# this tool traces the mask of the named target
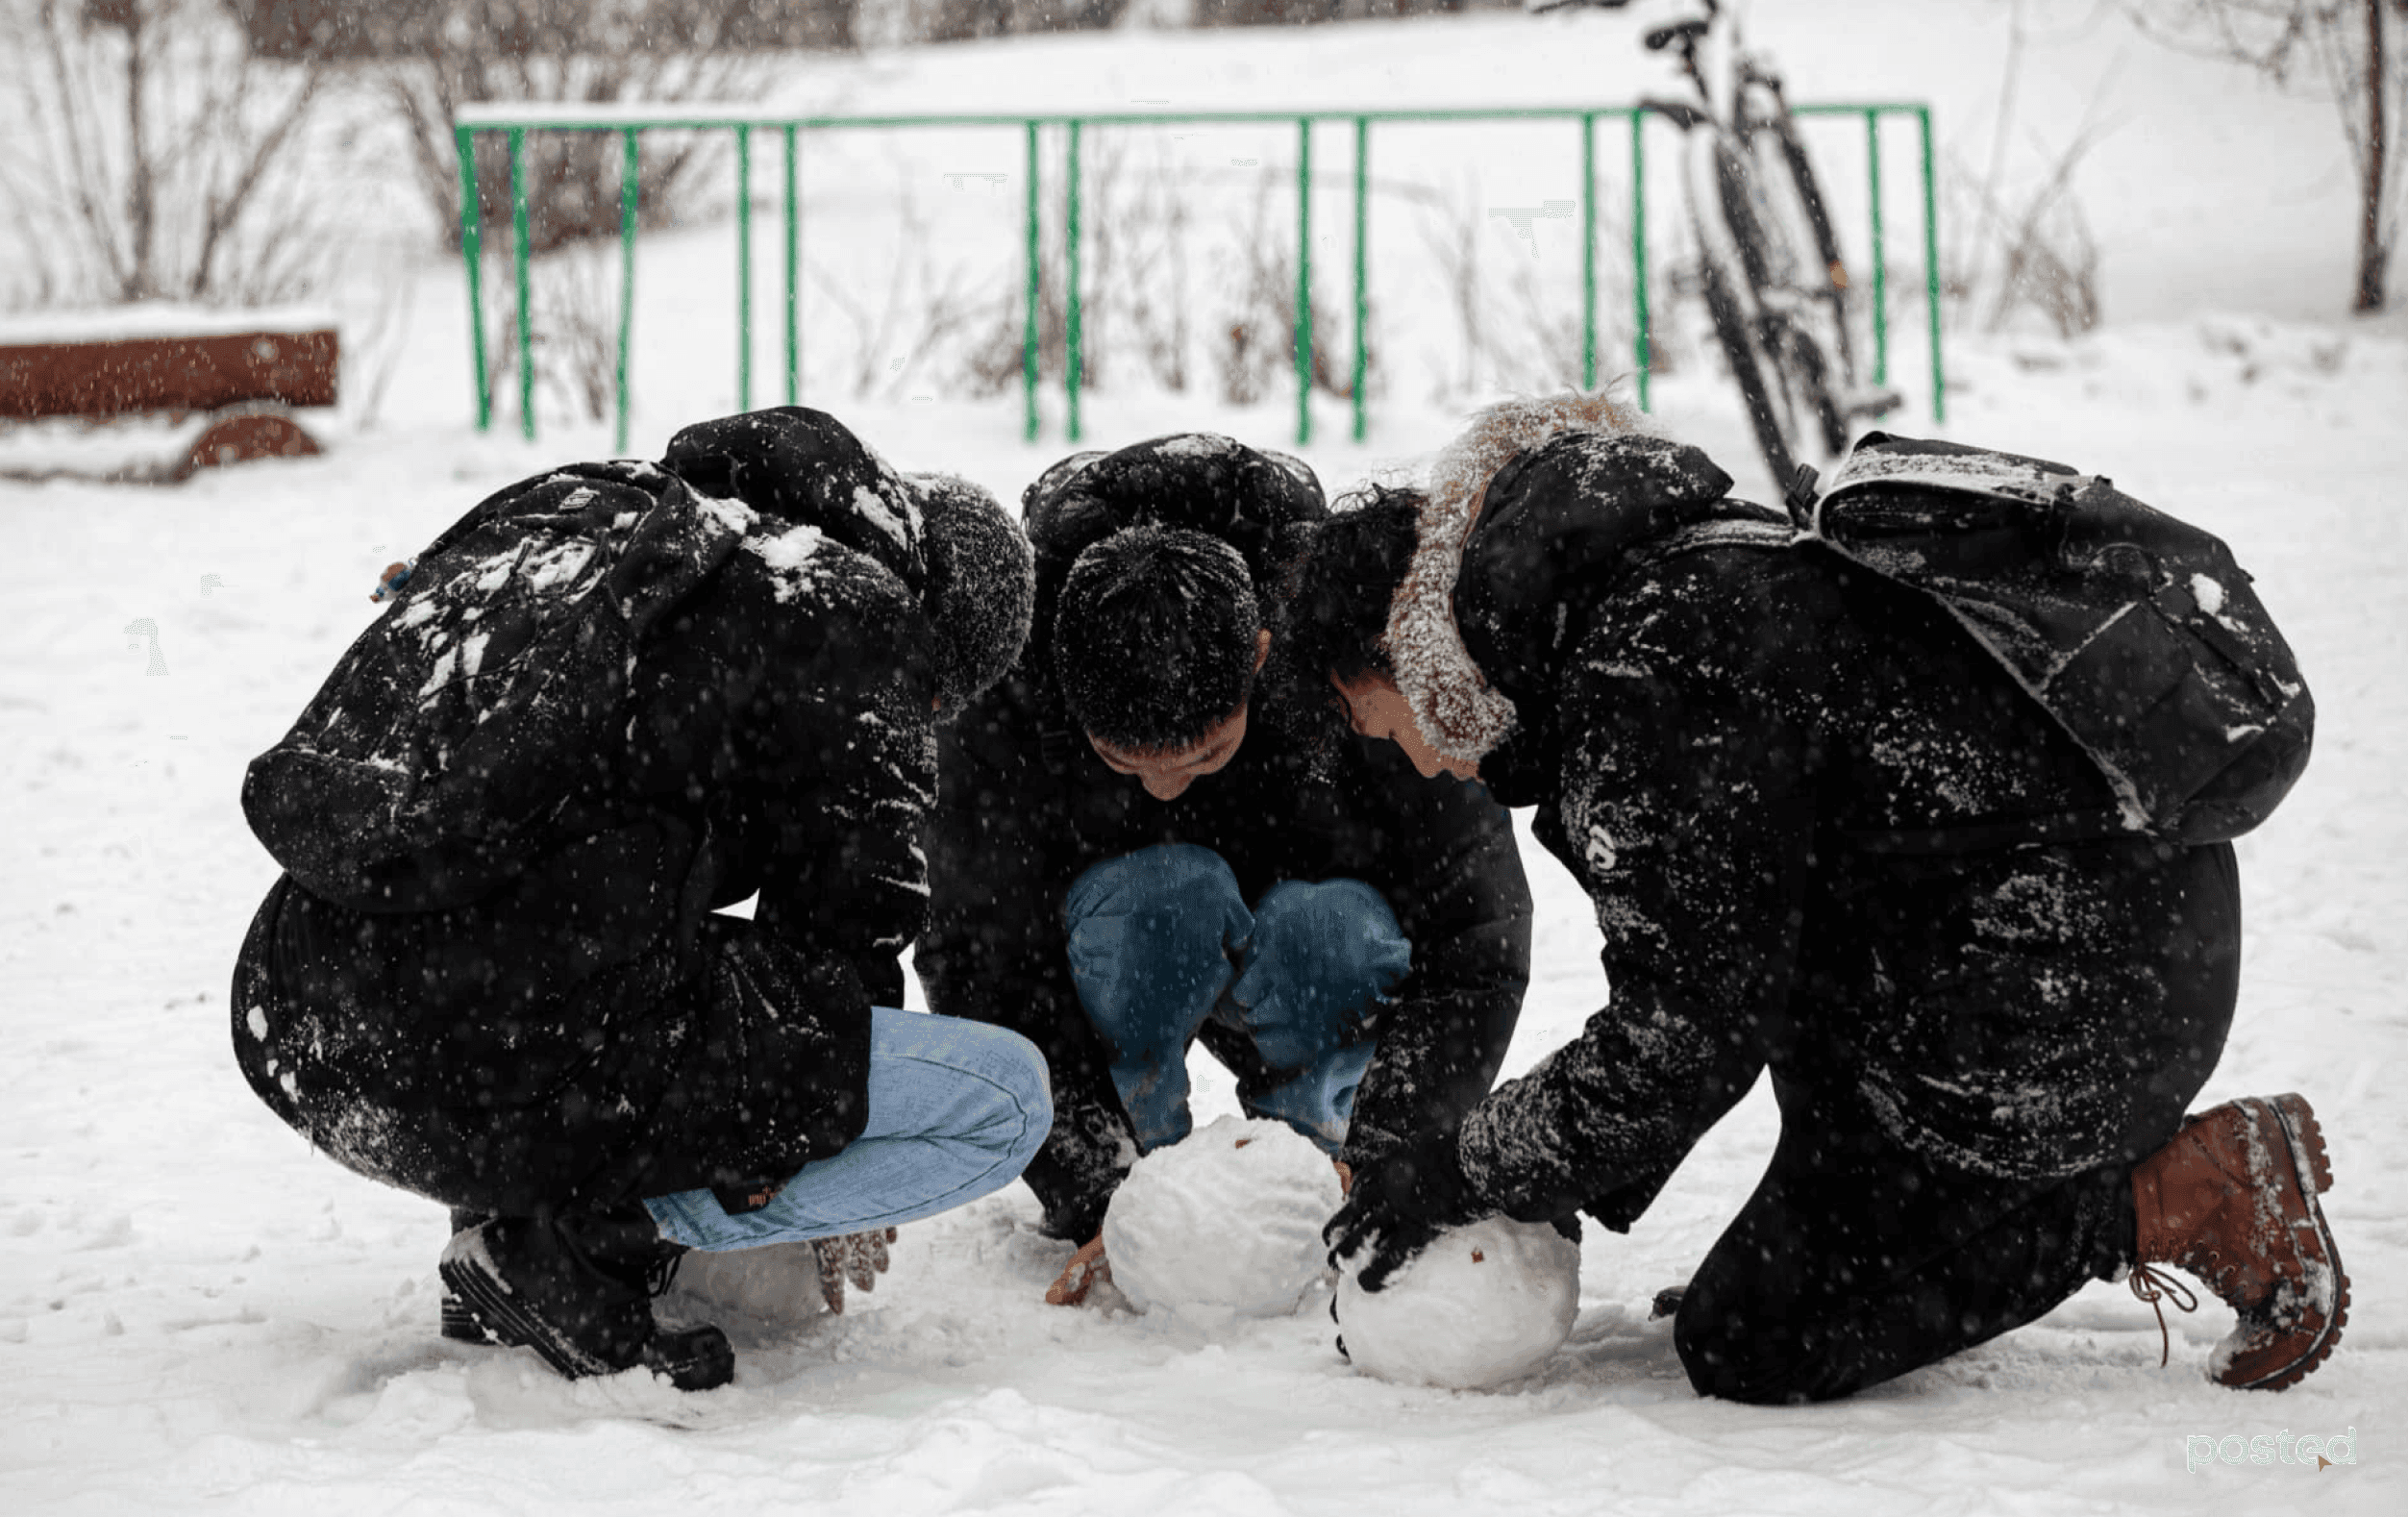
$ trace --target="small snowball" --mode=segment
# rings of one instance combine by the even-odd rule
[[[708,1306],[735,1310],[771,1323],[799,1323],[820,1316],[826,1309],[819,1280],[816,1250],[807,1240],[728,1251],[691,1250],[681,1256],[673,1286],[678,1292]]]
[[[1320,1231],[1343,1201],[1334,1167],[1317,1147],[1283,1124],[1224,1116],[1175,1145],[1148,1154],[1134,1165],[1110,1203],[1102,1231],[1114,1284],[1142,1311],[1164,1311],[1200,1324],[1217,1324],[1232,1318],[1285,1316],[1327,1272],[1327,1249]]]
[[[1495,1217],[1445,1231],[1376,1293],[1362,1290],[1355,1276],[1368,1256],[1349,1256],[1337,1289],[1336,1315],[1349,1355],[1356,1369],[1385,1380],[1465,1389],[1483,1389],[1531,1373],[1568,1337],[1578,1310],[1580,1250],[1549,1225]]]

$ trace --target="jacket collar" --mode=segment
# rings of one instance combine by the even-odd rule
[[[1423,733],[1444,757],[1477,763],[1514,732],[1517,705],[1486,678],[1464,640],[1455,616],[1454,597],[1468,541],[1479,520],[1491,480],[1510,461],[1569,432],[1621,436],[1638,431],[1640,415],[1603,394],[1570,394],[1501,403],[1476,414],[1467,430],[1437,458],[1423,495],[1417,529],[1418,546],[1394,599],[1383,645],[1399,684]]]

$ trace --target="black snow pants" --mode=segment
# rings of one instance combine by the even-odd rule
[[[2182,1114],[2171,1105],[2150,1132],[2134,1134],[2123,1156],[2068,1177],[2014,1181],[1928,1158],[1881,1131],[1842,1060],[1819,1070],[1810,1057],[1773,1069],[1783,1132],[1757,1189],[1702,1262],[1683,1295],[1675,1325],[1676,1349],[1700,1394],[1762,1405],[1839,1399],[1978,1344],[2047,1314],[2093,1279],[2111,1280],[2136,1256],[2131,1174],[2137,1163],[2172,1138]],[[2187,1105],[2212,1070],[2237,999],[2240,904],[2233,851],[2226,845],[2195,850],[2176,866],[2184,914],[2198,942],[2226,948],[2173,961],[2165,972],[2165,1011],[2195,1039],[2197,1057],[2174,1061],[2186,1089],[2165,1093]]]

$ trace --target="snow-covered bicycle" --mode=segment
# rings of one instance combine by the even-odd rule
[[[1851,286],[1813,167],[1784,95],[1781,78],[1765,60],[1745,50],[1722,0],[1699,0],[1704,13],[1651,28],[1643,37],[1650,51],[1672,52],[1694,93],[1687,99],[1641,98],[1639,106],[1676,124],[1685,133],[1684,185],[1689,214],[1700,243],[1703,296],[1767,465],[1779,485],[1790,487],[1800,465],[1825,465],[1844,453],[1858,426],[1899,404],[1898,395],[1863,384],[1850,333]],[[1629,0],[1544,0],[1534,12],[1573,7],[1622,9]]]

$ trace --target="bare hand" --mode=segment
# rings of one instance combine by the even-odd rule
[[[891,1227],[840,1236],[810,1240],[816,1256],[821,1293],[831,1314],[844,1313],[847,1281],[863,1293],[874,1291],[877,1275],[888,1271],[890,1260],[888,1246],[898,1238],[898,1229]]]
[[[1333,1165],[1341,1184],[1342,1196],[1351,1195],[1354,1181],[1353,1172],[1349,1164],[1342,1160],[1333,1160]]]
[[[1109,1263],[1105,1257],[1103,1239],[1100,1234],[1076,1252],[1048,1290],[1045,1299],[1050,1306],[1077,1306],[1082,1304],[1094,1284],[1111,1279]]]

